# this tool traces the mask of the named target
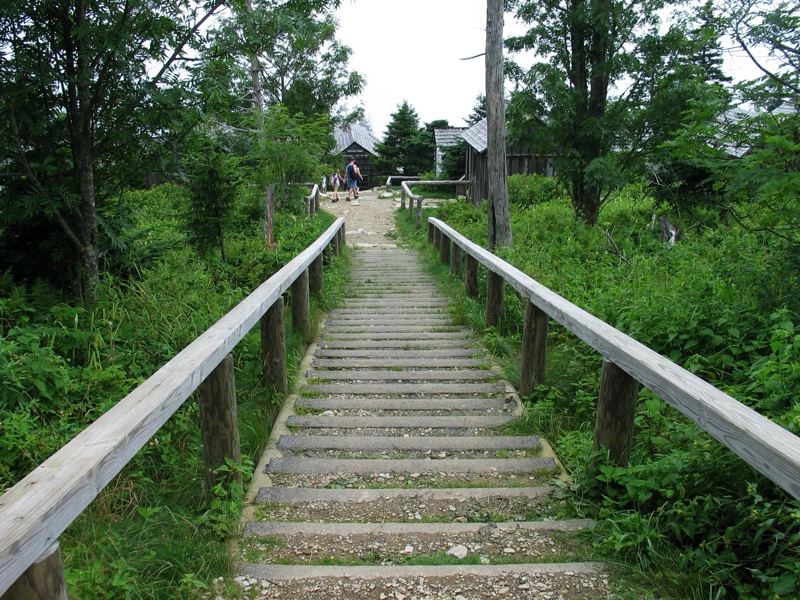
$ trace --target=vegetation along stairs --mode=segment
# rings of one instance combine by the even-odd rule
[[[320,337],[303,362],[304,378],[280,415],[251,491],[237,558],[240,583],[250,598],[523,598],[607,598],[608,584],[601,564],[580,561],[575,531],[592,526],[588,520],[558,520],[560,505],[548,483],[559,468],[546,442],[536,437],[506,435],[502,427],[522,412],[516,391],[491,366],[491,360],[466,328],[454,325],[446,310],[447,302],[413,253],[401,249],[366,249],[354,251],[350,291],[342,307],[331,312]]]

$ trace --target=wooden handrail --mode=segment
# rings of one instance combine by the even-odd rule
[[[391,192],[392,182],[393,180],[400,181],[418,180],[420,178],[417,176],[388,176],[386,182],[386,192]]]
[[[58,537],[120,471],[210,374],[292,284],[303,275],[329,244],[341,248],[344,220],[340,217],[310,246],[276,273],[148,379],[0,497],[0,597],[56,541]]]
[[[695,423],[742,459],[794,497],[800,500],[800,438],[782,427],[632,338],[576,306],[527,275],[469,240],[438,219],[429,218],[428,242],[455,244],[470,258],[498,275],[524,298],[597,351],[609,362],[652,391]]]

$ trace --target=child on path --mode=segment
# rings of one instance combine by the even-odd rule
[[[333,198],[332,202],[339,202],[338,191],[338,187],[343,179],[337,170],[330,176],[330,180],[333,190]]]

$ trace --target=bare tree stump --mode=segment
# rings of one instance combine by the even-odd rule
[[[503,296],[504,280],[502,276],[489,270],[487,277],[486,318],[485,316],[486,327],[498,327],[503,313]]]
[[[2,596],[1,600],[68,600],[62,561],[58,542],[56,541],[32,564]]]
[[[594,450],[604,448],[608,450],[610,459],[619,466],[627,465],[630,452],[637,399],[640,383],[626,372],[610,361],[604,359],[602,371],[594,437]]]
[[[546,358],[546,349],[549,324],[549,318],[545,313],[528,300],[526,308],[522,346],[522,355],[519,390],[521,395],[526,396],[532,392],[534,386],[543,383]]]
[[[479,264],[476,258],[467,253],[466,262],[466,270],[464,286],[465,286],[465,296],[472,298],[478,298],[479,294],[478,287],[478,274]]]
[[[260,320],[261,338],[261,347],[264,380],[277,392],[285,395],[288,391],[288,384],[286,360],[286,349],[284,315],[284,298],[280,296]]]
[[[207,495],[213,487],[221,481],[226,484],[235,483],[243,484],[241,471],[230,473],[219,473],[218,470],[228,459],[240,465],[239,434],[238,430],[235,383],[232,357],[229,353],[199,386],[199,412],[205,471],[204,491]]]
[[[292,326],[296,331],[300,332],[305,340],[309,339],[311,332],[310,301],[309,296],[309,279],[308,268],[302,272],[291,286],[291,314]]]

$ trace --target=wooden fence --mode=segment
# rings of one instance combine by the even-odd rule
[[[409,185],[427,185],[436,186],[457,185],[462,186],[468,191],[472,182],[468,180],[443,180],[421,181],[401,181],[401,209],[406,209],[406,196],[409,200],[408,205],[408,218],[416,220],[417,226],[421,226],[421,220],[423,196],[413,194],[410,190]]]
[[[503,304],[503,287],[506,282],[522,297],[528,300],[525,317],[519,390],[522,395],[529,394],[534,386],[543,380],[549,319],[555,320],[604,357],[594,435],[594,449],[605,448],[617,464],[626,464],[631,446],[635,408],[640,384],[645,386],[694,422],[745,461],[794,497],[800,500],[800,438],[647,347],[576,306],[509,264],[468,240],[438,219],[428,218],[427,241],[438,248],[441,261],[449,264],[452,272],[460,274],[466,256],[464,282],[466,295],[478,297],[478,270],[480,264],[487,268],[486,325],[498,324]]]
[[[67,598],[57,541],[59,536],[150,439],[198,387],[207,489],[214,481],[217,469],[228,459],[238,460],[239,455],[235,395],[230,352],[255,325],[260,322],[263,369],[266,382],[284,393],[287,387],[282,294],[291,289],[291,321],[294,328],[310,338],[311,332],[309,293],[320,293],[323,285],[323,254],[328,250],[338,255],[345,244],[344,220],[340,218],[317,240],[137,388],[17,484],[0,497],[0,596],[5,600],[22,598],[26,600]]]

